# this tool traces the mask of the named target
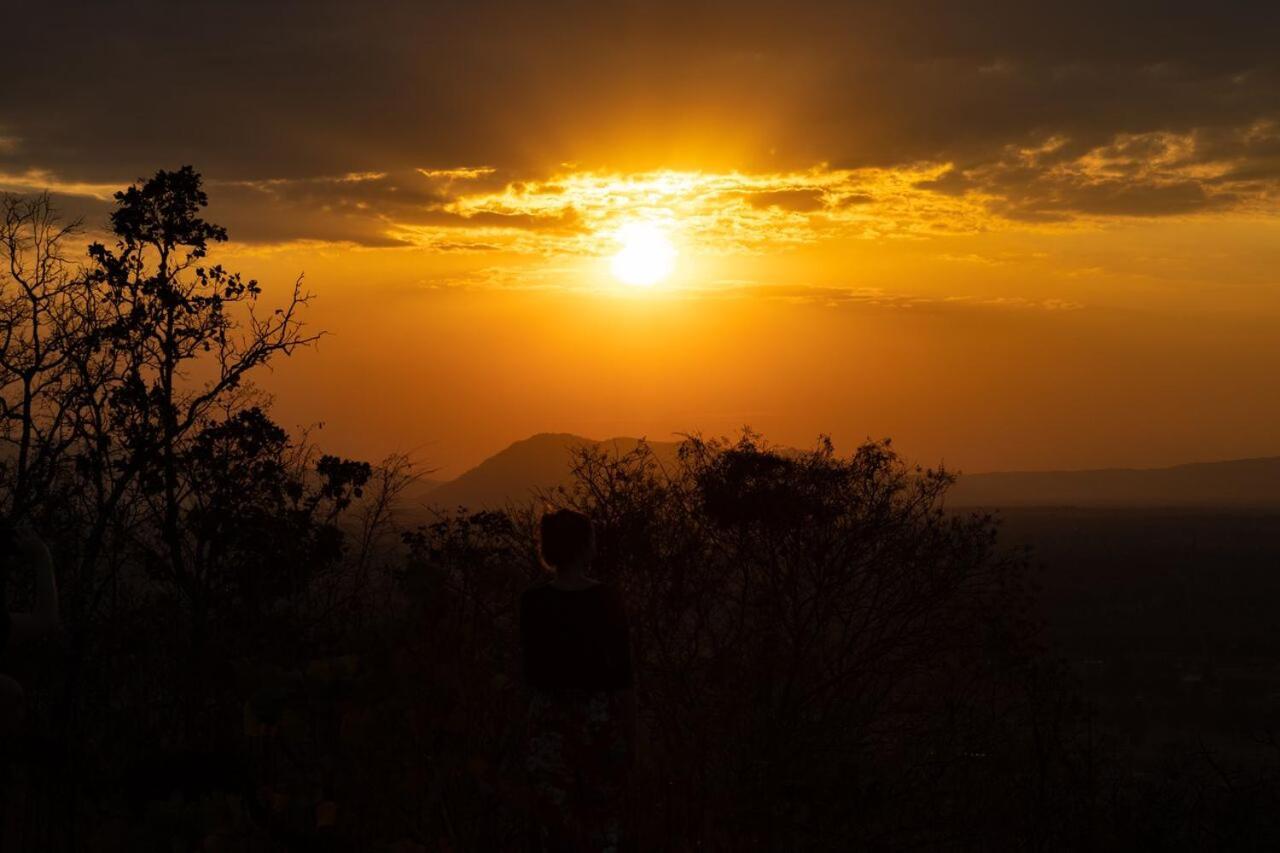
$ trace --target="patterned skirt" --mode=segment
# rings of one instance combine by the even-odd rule
[[[530,706],[526,763],[535,804],[532,847],[539,851],[617,851],[629,849],[626,836],[626,820],[630,759],[623,693],[618,691],[565,690],[533,691]]]

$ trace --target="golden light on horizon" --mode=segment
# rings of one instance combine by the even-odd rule
[[[666,279],[673,272],[676,256],[676,249],[664,231],[652,223],[636,222],[622,226],[615,236],[622,248],[613,256],[610,267],[614,276],[623,283],[639,287],[652,286]]]

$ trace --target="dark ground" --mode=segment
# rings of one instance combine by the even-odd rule
[[[1009,546],[1032,546],[1041,613],[1053,651],[1069,660],[1100,724],[1142,766],[1193,750],[1235,767],[1275,761],[1280,755],[1273,739],[1280,728],[1280,513],[1272,511],[1153,510],[1025,508],[1003,512],[1002,541]]]

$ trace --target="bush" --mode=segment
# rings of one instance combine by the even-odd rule
[[[1020,847],[1054,831],[1049,811],[1069,812],[1055,787],[1065,757],[1058,679],[1037,662],[1034,627],[1028,619],[1024,560],[997,552],[992,518],[948,515],[942,505],[950,474],[907,468],[886,442],[867,444],[849,458],[838,457],[826,441],[809,453],[779,453],[748,434],[734,443],[686,440],[673,469],[664,469],[646,445],[621,456],[586,448],[576,453],[573,486],[542,495],[542,505],[574,507],[596,519],[599,551],[594,572],[619,584],[629,604],[642,726],[638,786],[641,844],[646,850],[684,845],[723,849],[875,848],[999,839]],[[450,779],[450,819],[423,836],[450,835],[465,849],[515,842],[523,816],[522,725],[514,603],[540,572],[532,536],[535,508],[521,506],[504,513],[450,516],[407,535],[412,554],[403,579],[410,603],[391,648],[408,659],[387,673],[400,734],[424,779],[435,773]],[[413,733],[415,725],[438,736],[429,744]]]

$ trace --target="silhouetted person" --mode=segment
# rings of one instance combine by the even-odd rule
[[[59,627],[58,598],[52,558],[43,541],[29,528],[13,526],[7,519],[0,519],[0,652],[8,653],[12,649],[28,648],[55,635]],[[25,706],[25,694],[21,684],[10,676],[0,674],[0,732],[9,733],[18,727],[23,717]],[[9,612],[7,601],[8,584],[11,571],[21,568],[32,569],[35,574],[36,609],[32,612]]]
[[[628,847],[626,819],[634,719],[632,666],[626,612],[616,587],[586,576],[596,548],[591,520],[575,511],[561,510],[543,515],[540,526],[542,559],[554,578],[523,593],[520,611],[525,679],[530,692],[527,764],[535,798],[535,850],[620,850]]]

